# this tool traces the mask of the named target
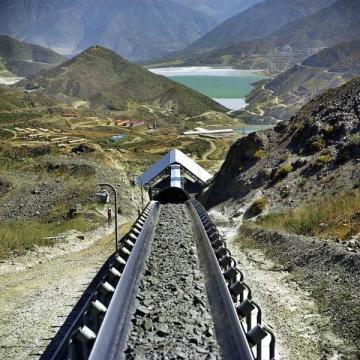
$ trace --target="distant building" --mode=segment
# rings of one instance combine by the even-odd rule
[[[187,131],[183,132],[183,135],[206,135],[225,134],[233,134],[235,130],[231,129],[225,129],[209,130],[201,128],[195,128],[195,129],[191,131]]]
[[[119,119],[117,120],[115,120],[115,125],[123,127],[134,127],[143,126],[145,123],[145,121],[141,120],[132,120],[126,119],[128,120]]]
[[[122,135],[113,135],[111,139],[112,142],[116,142],[123,139],[125,137]]]
[[[115,125],[120,126],[126,127],[129,126],[129,121],[131,120],[115,120]]]
[[[78,117],[78,115],[70,113],[62,113],[61,116],[67,118]]]

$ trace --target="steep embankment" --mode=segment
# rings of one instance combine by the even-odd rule
[[[66,58],[49,49],[37,45],[29,44],[19,41],[8,36],[0,35],[0,61],[4,67],[14,75],[25,77],[35,74],[45,69],[49,69],[58,65],[66,60]]]
[[[359,332],[360,238],[360,78],[356,78],[341,87],[329,91],[307,104],[288,122],[281,122],[273,129],[250,135],[237,141],[231,148],[224,164],[202,196],[202,200],[207,207],[214,207],[212,212],[216,221],[222,221],[223,229],[230,239],[229,245],[234,255],[238,251],[244,258],[242,263],[247,271],[251,262],[256,275],[271,258],[275,265],[274,272],[281,271],[282,284],[294,283],[316,303],[317,310],[307,308],[310,302],[295,304],[294,298],[289,298],[287,303],[270,304],[269,309],[274,315],[275,326],[284,315],[287,321],[305,310],[303,325],[312,317],[311,325],[321,324],[316,334],[320,338],[316,346],[321,355],[317,358],[335,358],[358,359],[360,352],[358,344]],[[266,298],[263,290],[268,277],[259,284],[261,294]],[[271,293],[284,290],[271,283]],[[278,333],[282,345],[286,337],[280,329]],[[303,332],[295,322],[298,334]],[[333,337],[332,332],[343,340],[337,340]],[[311,334],[308,328],[304,336]],[[231,233],[237,238],[231,240]],[[326,335],[323,331],[326,323]]]
[[[338,87],[354,77],[360,75],[360,40],[344,43],[327,48],[308,58],[301,63],[294,66],[270,80],[265,84],[259,83],[246,99],[249,104],[247,110],[252,112],[259,113],[260,108],[262,111],[261,118],[274,118],[282,120],[286,120],[296,112],[302,106],[311,99],[328,89]]]
[[[20,83],[19,86],[28,89],[36,89],[38,93],[53,98],[71,103],[75,100],[85,100],[94,108],[118,109],[123,110],[128,108],[129,103],[133,102],[158,106],[163,109],[177,114],[181,113],[189,116],[198,115],[210,110],[224,111],[223,107],[211,99],[162,76],[156,75],[141,67],[127,61],[112,51],[99,46],[95,46],[88,49],[79,55],[57,67],[49,71],[46,71]]]
[[[360,140],[359,136],[360,124],[360,78],[356,78],[343,86],[334,90],[330,90],[306,105],[288,122],[281,122],[273,129],[251,134],[237,141],[231,148],[222,167],[202,197],[203,201],[208,208],[223,202],[235,201],[238,207],[247,204],[256,194],[260,194],[267,199],[268,206],[271,211],[278,211],[288,207],[293,207],[314,196],[349,190],[359,185],[360,171],[359,161],[360,151]]]

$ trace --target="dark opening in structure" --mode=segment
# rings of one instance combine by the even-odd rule
[[[190,197],[187,192],[180,188],[172,187],[170,187],[163,190],[157,194],[154,198],[154,199],[162,204],[169,204],[167,203],[179,204],[184,203],[190,199]]]

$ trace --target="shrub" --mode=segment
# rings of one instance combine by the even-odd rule
[[[268,202],[268,199],[265,197],[262,197],[258,198],[253,202],[248,211],[248,212],[251,217],[256,216],[262,213],[266,206]]]
[[[316,167],[320,168],[329,163],[333,160],[332,156],[328,154],[323,154],[325,155],[321,155],[316,159],[315,164]]]
[[[262,149],[258,149],[260,150],[257,150],[254,154],[253,158],[256,160],[260,160],[264,158],[266,155],[266,151]]]
[[[349,145],[354,146],[360,146],[360,133],[358,133],[350,135],[349,140]]]
[[[327,135],[329,135],[333,134],[334,130],[335,130],[333,126],[330,125],[328,126],[324,129],[324,133]]]
[[[290,173],[293,171],[293,168],[291,164],[287,163],[288,164],[285,164],[280,167],[275,171],[273,176],[273,180],[276,181],[280,180],[284,178]]]
[[[323,149],[325,145],[324,141],[321,136],[317,135],[315,135],[308,140],[306,146],[307,150],[311,151],[312,152],[317,152]]]

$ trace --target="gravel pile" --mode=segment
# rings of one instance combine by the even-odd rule
[[[206,293],[203,276],[198,262],[196,249],[191,230],[191,223],[184,205],[162,205],[158,224],[138,297],[138,304],[132,321],[133,327],[130,333],[126,355],[126,359],[190,359],[219,359],[219,348],[214,336],[212,319],[207,302]]]

